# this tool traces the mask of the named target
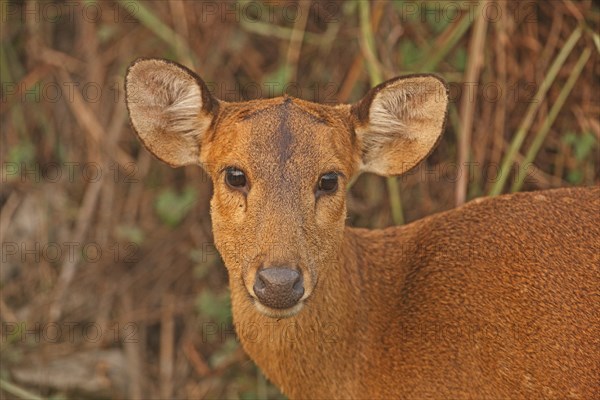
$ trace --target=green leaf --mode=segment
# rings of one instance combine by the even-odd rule
[[[581,170],[570,170],[567,175],[567,179],[570,183],[574,184],[578,184],[582,182],[583,178],[583,174]]]
[[[465,48],[463,47],[459,47],[454,54],[454,58],[453,63],[456,68],[461,71],[465,71],[466,66],[467,62],[467,52]]]
[[[279,66],[279,68],[274,71],[265,75],[263,79],[263,83],[262,87],[266,88],[266,95],[269,97],[278,96],[282,94],[283,89],[288,82],[289,73],[289,69],[287,65],[283,64]]]
[[[577,160],[580,161],[584,160],[588,156],[595,146],[596,142],[595,136],[591,132],[587,132],[578,137],[578,140],[574,144],[574,154]]]
[[[561,140],[572,148],[575,157],[577,161],[581,161],[585,159],[590,153],[596,145],[597,141],[596,137],[590,132],[586,132],[579,135],[573,132],[569,132],[562,136]]]
[[[413,64],[421,58],[422,54],[419,48],[415,45],[413,41],[408,40],[404,40],[400,45],[400,50],[403,62],[403,67],[407,67]]]
[[[155,210],[162,222],[171,227],[177,226],[183,219],[194,205],[197,200],[197,194],[195,189],[191,187],[186,187],[180,195],[171,189],[163,190],[157,197],[155,203]]]
[[[569,132],[562,136],[561,140],[566,144],[568,145],[572,145],[577,140],[577,136],[575,133]]]
[[[141,228],[136,226],[122,225],[118,225],[116,228],[116,236],[117,238],[140,244],[144,241],[144,232]]]
[[[217,369],[220,366],[228,363],[232,356],[239,347],[239,343],[236,339],[228,337],[222,344],[211,356],[209,360],[209,363],[213,369]]]
[[[218,293],[208,290],[203,290],[199,295],[197,299],[196,306],[198,312],[202,317],[219,324],[227,323],[231,321],[231,313],[230,296],[228,292],[226,291]]]
[[[11,162],[20,164],[21,163],[30,164],[34,161],[35,155],[35,147],[32,143],[28,142],[19,142],[16,146],[10,148],[8,156],[8,161]]]

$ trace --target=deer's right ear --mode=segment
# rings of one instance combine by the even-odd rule
[[[170,61],[159,59],[137,59],[128,69],[125,82],[126,100],[132,126],[143,144],[157,158],[174,167],[192,164],[199,164],[200,146],[218,110],[219,103],[209,92],[205,83],[194,73],[185,67]]]

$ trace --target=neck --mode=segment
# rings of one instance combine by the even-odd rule
[[[356,392],[358,384],[354,370],[360,363],[359,355],[364,354],[360,349],[361,341],[356,331],[358,326],[364,326],[367,313],[360,314],[362,271],[357,266],[357,260],[361,259],[361,249],[354,229],[346,228],[344,240],[336,261],[330,264],[328,270],[321,271],[316,290],[296,316],[278,320],[261,315],[248,300],[243,286],[231,280],[233,317],[237,332],[244,349],[259,366],[268,378],[287,395],[294,398],[306,396],[317,397],[337,397]],[[344,365],[340,365],[340,354],[344,354]],[[332,379],[331,370],[337,375]],[[324,374],[328,371],[327,380]]]

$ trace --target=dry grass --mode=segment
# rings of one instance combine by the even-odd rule
[[[2,170],[0,233],[2,240],[0,318],[2,323],[0,389],[3,398],[99,398],[281,398],[244,354],[231,330],[226,271],[212,245],[208,207],[212,185],[198,167],[173,170],[154,160],[136,141],[128,124],[122,89],[125,69],[138,56],[167,57],[196,69],[219,97],[231,101],[279,94],[289,81],[288,93],[320,102],[355,102],[374,82],[409,72],[437,72],[450,82],[452,99],[448,129],[440,146],[428,160],[406,177],[390,180],[362,175],[349,191],[349,225],[379,227],[414,220],[482,195],[574,185],[592,185],[600,183],[600,62],[600,9],[590,1],[480,1],[474,10],[465,8],[468,2],[374,2],[366,6],[357,2],[267,3],[198,3],[187,1],[142,2],[124,0],[116,2],[37,3],[33,1],[1,3],[1,156]]]

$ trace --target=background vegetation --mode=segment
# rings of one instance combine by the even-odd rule
[[[451,209],[472,198],[508,192],[600,183],[599,7],[591,1],[506,1],[246,2],[139,1],[97,2],[91,0],[70,2],[1,1],[1,151],[2,172],[0,234],[2,238],[0,317],[2,323],[0,389],[3,398],[282,398],[244,354],[232,331],[226,271],[212,245],[208,208],[212,185],[199,168],[170,169],[143,150],[129,127],[123,96],[123,76],[128,65],[140,55],[171,58],[199,72],[219,98],[232,101],[275,95],[284,91],[301,98],[323,102],[350,102],[359,99],[370,86],[399,74],[434,71],[450,81],[452,98],[447,131],[438,149],[410,175],[389,180],[371,175],[360,176],[349,192],[349,224],[374,228],[406,223],[439,211]]]

